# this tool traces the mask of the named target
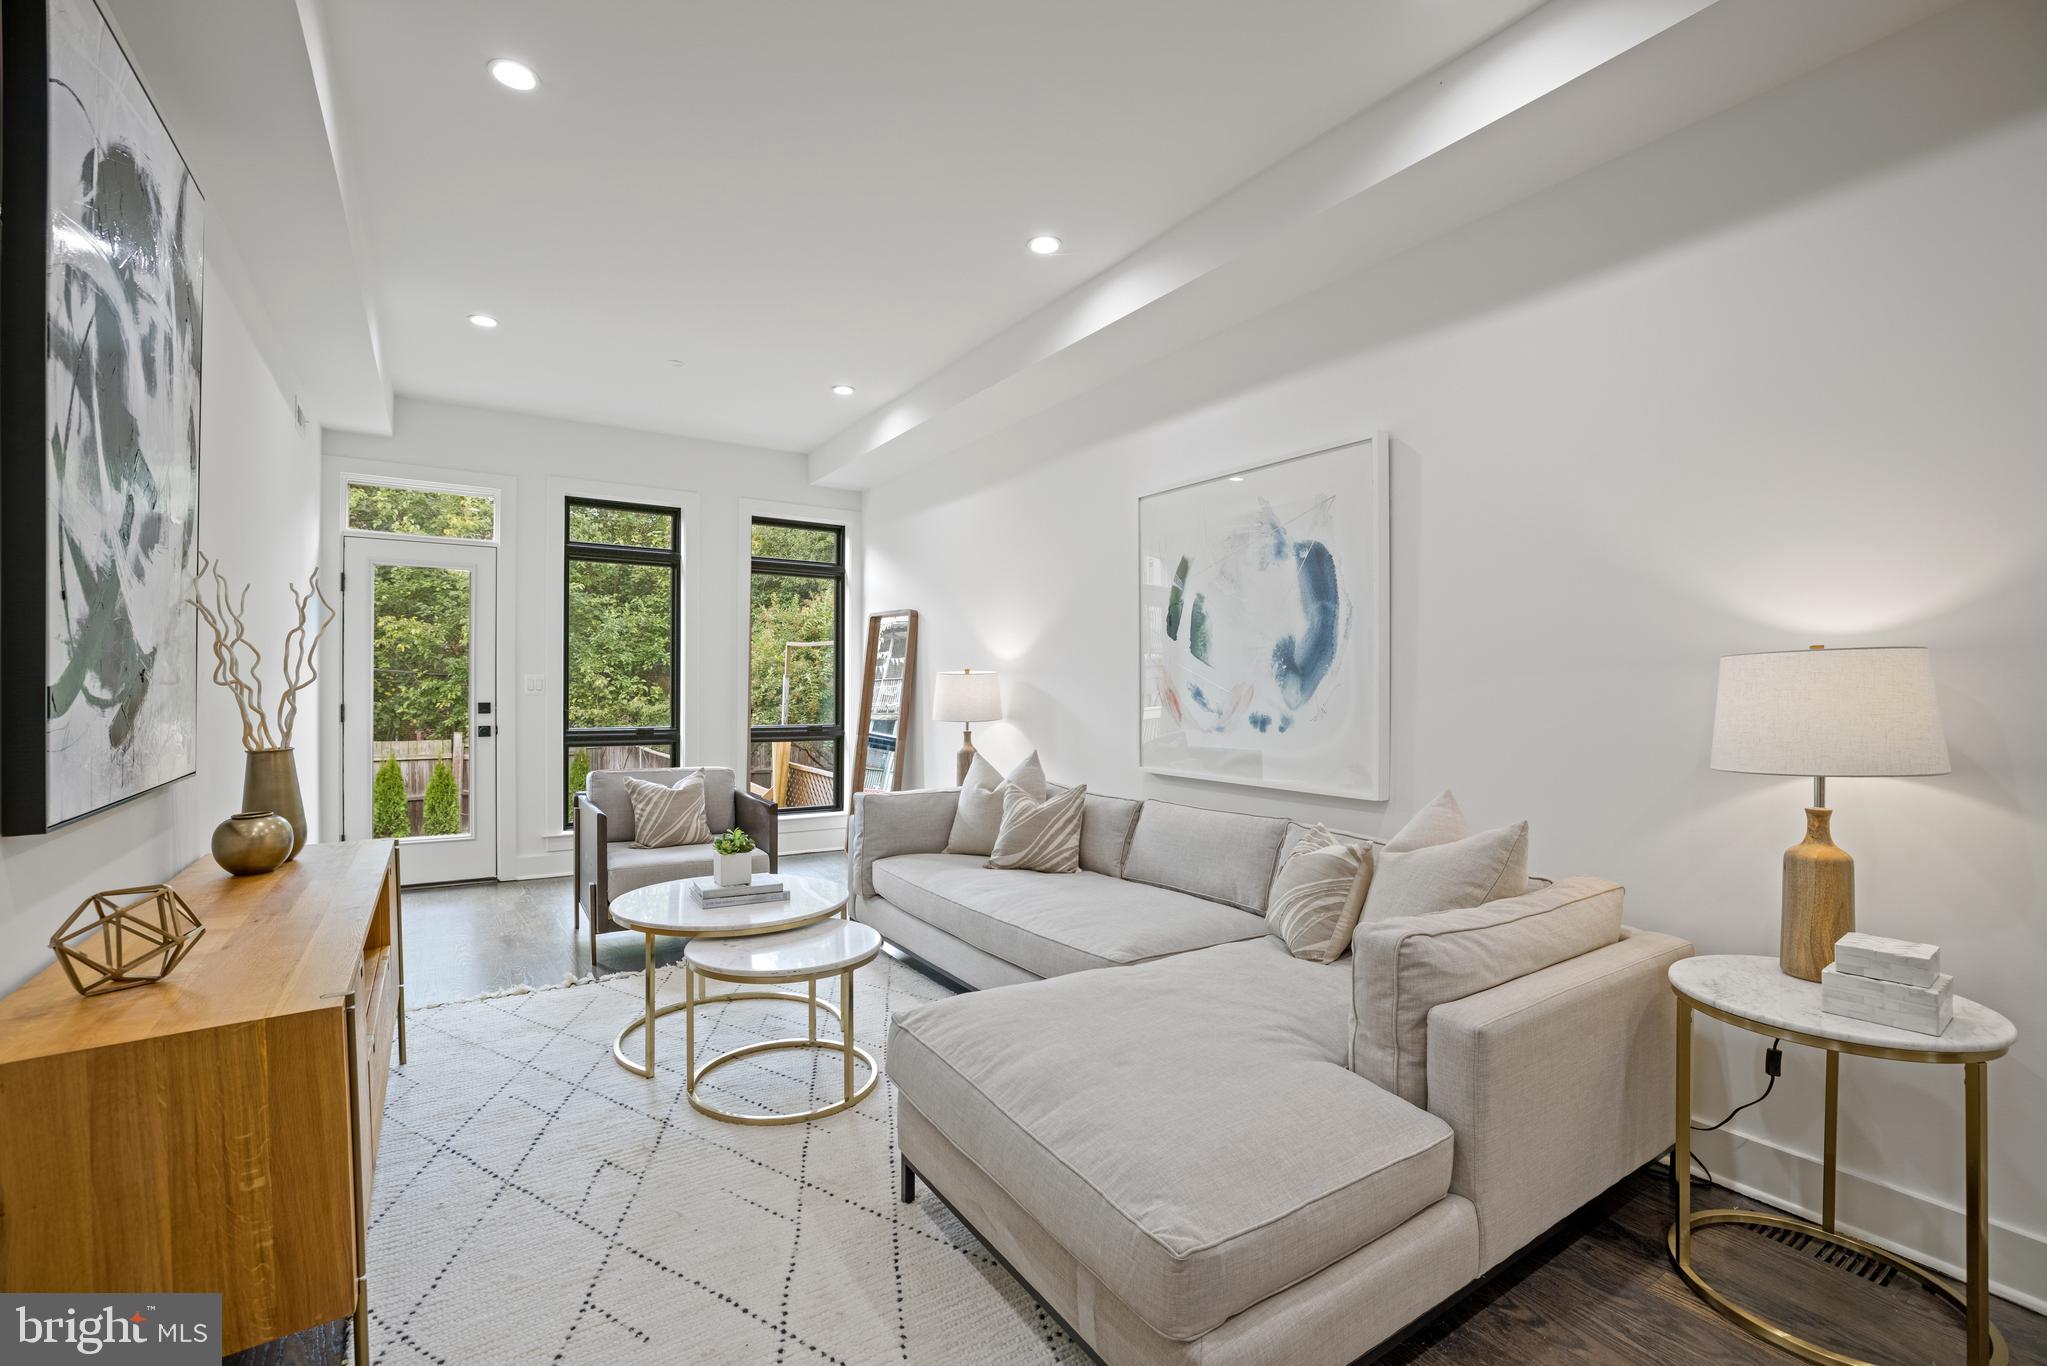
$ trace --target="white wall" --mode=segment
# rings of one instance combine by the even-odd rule
[[[316,561],[319,487],[319,430],[297,428],[290,400],[265,362],[226,279],[210,268],[205,291],[199,542],[234,581],[252,583],[246,616],[250,635],[266,653],[265,669],[296,617],[284,584],[304,579]],[[0,839],[0,991],[11,989],[51,961],[47,938],[83,898],[98,889],[160,882],[206,851],[214,825],[240,808],[243,765],[240,722],[230,695],[210,682],[210,663],[200,671],[197,775],[49,834]],[[309,819],[318,819],[319,759],[313,732],[321,701],[317,683],[303,709],[297,756]],[[276,693],[276,674],[268,673],[269,695]]]
[[[1772,952],[1779,902],[1779,852],[1802,835],[1802,782],[1709,772],[1706,759],[1718,655],[1815,643],[1931,645],[1955,770],[1941,779],[1837,781],[1835,835],[1858,858],[1863,927],[1940,944],[1958,987],[2019,1021],[2020,1047],[1992,1068],[1994,1279],[2038,1304],[2047,1294],[2047,1186],[2036,1157],[2047,1122],[2047,919],[2047,535],[2047,382],[2047,8],[1980,0],[1852,57],[870,494],[865,513],[871,599],[921,610],[923,697],[936,669],[1002,669],[1010,719],[975,729],[981,748],[1004,765],[1037,746],[1055,780],[1237,809],[1293,812],[1385,833],[1446,785],[1484,825],[1530,818],[1538,871],[1601,874],[1627,883],[1630,922],[1691,937],[1703,952]],[[1142,492],[1370,434],[1394,433],[1393,800],[1359,806],[1139,775],[1136,767],[1135,500]],[[1961,1241],[1960,1071],[1851,1060],[1843,1070],[1843,1220],[1952,1266]],[[1817,1206],[1821,1066],[1810,1055],[1791,1057],[1776,1095],[1700,1148],[1721,1175],[1803,1208]],[[1703,1023],[1700,1114],[1760,1090],[1760,1041]],[[958,729],[917,720],[911,776],[949,782]]]
[[[808,487],[802,456],[741,446],[401,397],[389,439],[330,430],[324,441],[331,514],[323,531],[324,563],[340,567],[341,482],[352,475],[437,479],[499,490],[504,498],[498,578],[501,679],[498,694],[508,740],[498,753],[499,877],[561,876],[571,869],[570,841],[561,833],[563,634],[563,500],[572,494],[658,502],[682,508],[684,523],[683,757],[690,763],[744,766],[748,525],[754,514],[773,514],[842,521],[849,526],[848,640],[859,617],[859,494]],[[787,817],[783,825],[784,849],[841,846],[843,818]],[[343,771],[338,726],[328,736],[325,838],[340,834]],[[525,675],[541,675],[545,692],[527,695],[521,685]],[[337,650],[327,666],[340,676]]]

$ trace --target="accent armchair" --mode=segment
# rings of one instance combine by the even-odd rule
[[[672,784],[697,768],[685,767],[672,769],[591,771],[585,792],[577,793],[574,818],[574,875],[576,924],[587,916],[593,966],[599,933],[623,928],[611,919],[609,910],[613,897],[655,883],[712,874],[714,849],[709,843],[645,849],[636,845],[634,816],[626,794],[626,778]],[[736,827],[755,840],[754,871],[774,872],[778,870],[777,806],[737,787],[732,769],[704,766],[706,818],[714,835]]]

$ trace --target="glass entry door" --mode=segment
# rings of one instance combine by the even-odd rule
[[[384,536],[345,537],[343,775],[345,839],[396,837],[404,843],[400,870],[407,885],[496,877],[495,759],[500,723],[496,708],[495,547]]]

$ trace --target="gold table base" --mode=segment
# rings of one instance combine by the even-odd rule
[[[1820,1239],[1827,1244],[1881,1262],[1913,1277],[1966,1318],[1970,1307],[1966,1293],[1932,1271],[1881,1247],[1795,1217],[1752,1211],[1727,1209],[1692,1212],[1687,1226],[1692,1233],[1705,1226],[1732,1225],[1791,1230]],[[1838,1353],[1789,1332],[1741,1305],[1708,1283],[1686,1259],[1679,1261],[1678,1225],[1671,1225],[1666,1244],[1680,1277],[1723,1317],[1758,1338],[1804,1360],[1828,1366],[1876,1366],[1864,1360]],[[2001,1333],[1994,1324],[1989,1327],[1989,1353],[1986,1366],[2008,1366],[2009,1350]]]
[[[1963,1315],[1967,1366],[2006,1366],[2010,1351],[1990,1317],[1989,1273],[1987,1064],[2006,1050],[1977,1053],[1887,1048],[1804,1034],[1749,1019],[1696,1000],[1673,988],[1676,997],[1675,1138],[1672,1161],[1677,1187],[1677,1212],[1666,1239],[1671,1260],[1680,1277],[1721,1315],[1751,1335],[1803,1360],[1826,1366],[1876,1366],[1811,1343],[1738,1304],[1706,1282],[1691,1265],[1690,1244],[1693,1230],[1722,1223],[1791,1229],[1890,1264],[1916,1278]],[[1966,1280],[1960,1288],[1906,1258],[1836,1231],[1838,1104],[1840,1061],[1843,1053],[1902,1062],[1960,1065],[1964,1071]],[[1822,1220],[1818,1225],[1790,1216],[1731,1209],[1693,1211],[1691,1201],[1691,1117],[1692,1019],[1694,1011],[1753,1033],[1826,1051]]]
[[[651,1043],[646,1046],[642,1061],[635,1061],[627,1052],[626,1041],[633,1033],[649,1026],[650,1018],[644,1015],[627,1023],[616,1036],[613,1047],[614,1059],[621,1067],[641,1077],[651,1079],[654,1075]],[[759,1000],[806,1006],[812,1003],[805,995],[779,991],[740,991],[708,997],[700,997],[693,1003],[696,1008],[722,1004],[729,1001]],[[676,1001],[654,1008],[652,1018],[656,1019],[690,1009],[692,1002]],[[838,1018],[838,1008],[827,1001],[815,1001],[816,1008]]]

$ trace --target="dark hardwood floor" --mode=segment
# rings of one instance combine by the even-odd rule
[[[1509,1366],[1556,1362],[1611,1366],[1674,1363],[1778,1366],[1793,1359],[1745,1335],[1707,1306],[1670,1270],[1664,1240],[1674,1209],[1667,1173],[1646,1170],[1632,1177],[1377,1360],[1390,1366]],[[1891,1366],[1962,1362],[1959,1318],[1910,1277],[1823,1256],[1800,1239],[1779,1241],[1754,1230],[1712,1228],[1696,1236],[1694,1263],[1710,1282],[1784,1326],[1838,1350]],[[419,1004],[462,998],[522,983],[541,985],[590,972],[587,940],[571,933],[568,880],[413,890],[405,898],[408,999]],[[343,1320],[228,1358],[236,1366],[343,1366],[349,1359],[349,1325]],[[1992,1314],[2009,1341],[2012,1363],[2047,1366],[2047,1318],[1999,1300]],[[600,942],[598,967],[605,972],[636,969],[642,950],[636,936],[613,935]],[[843,854],[785,858],[787,871],[843,878]],[[1694,1185],[1698,1207],[1771,1208],[1724,1189]]]

